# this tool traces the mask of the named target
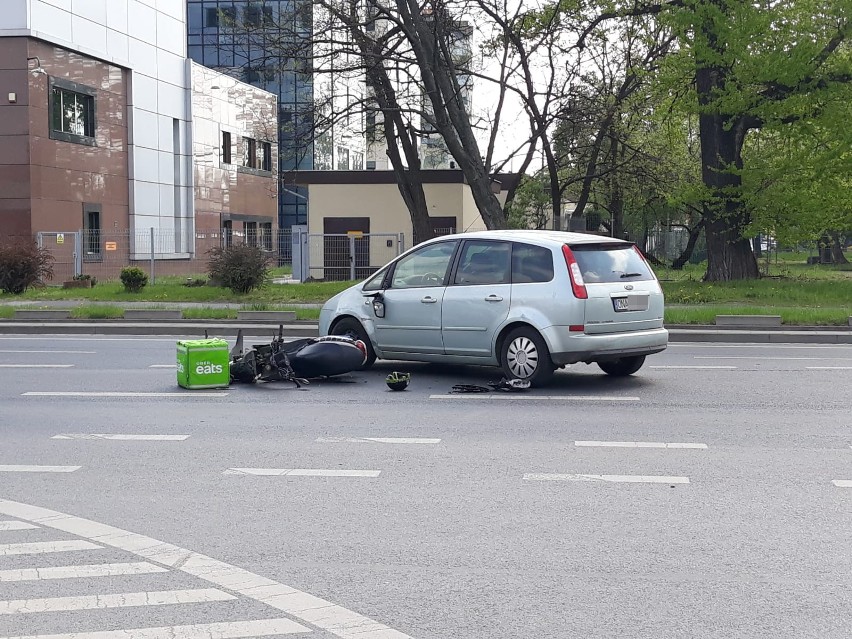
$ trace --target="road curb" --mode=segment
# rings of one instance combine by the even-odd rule
[[[279,323],[256,321],[190,320],[171,321],[77,320],[62,320],[38,322],[15,320],[0,321],[0,334],[48,335],[55,334],[88,335],[136,335],[193,336],[204,335],[206,330],[209,335],[234,336],[240,328],[248,335],[271,335],[278,332]],[[692,342],[838,344],[852,344],[852,330],[843,329],[829,330],[824,327],[805,327],[750,330],[739,328],[692,326],[667,326],[671,343]],[[283,324],[283,334],[289,337],[314,337],[318,335],[318,323],[308,321],[295,321]]]

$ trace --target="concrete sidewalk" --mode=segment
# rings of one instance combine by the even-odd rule
[[[277,333],[279,325],[274,323],[230,320],[129,321],[123,320],[61,320],[47,321],[1,320],[0,325],[0,334],[54,335],[59,334],[98,335],[157,335],[187,337],[204,335],[229,337],[234,336],[239,329],[250,335],[270,335]],[[722,328],[715,326],[668,326],[671,342],[791,343],[852,344],[852,329],[839,329],[829,330],[823,327],[806,327],[765,329]],[[283,325],[284,336],[293,337],[312,337],[318,335],[318,324],[312,321],[294,321]]]

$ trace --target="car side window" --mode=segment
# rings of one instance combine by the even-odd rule
[[[445,285],[445,280],[449,265],[458,241],[448,241],[431,244],[413,252],[397,261],[395,265],[391,284],[391,288],[396,289],[441,286]]]
[[[383,281],[387,273],[387,269],[382,269],[379,271],[366,281],[362,288],[363,291],[376,291],[381,290]]]
[[[526,283],[547,282],[552,280],[554,276],[553,258],[551,250],[547,248],[528,244],[514,243],[512,251],[512,283]]]
[[[471,240],[466,242],[462,250],[453,284],[465,285],[501,284],[510,282],[510,266],[511,244],[507,242],[500,242]]]

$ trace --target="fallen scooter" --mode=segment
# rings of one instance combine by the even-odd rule
[[[283,326],[279,326],[279,334],[269,344],[253,346],[251,350],[244,351],[242,328],[238,332],[236,343],[230,353],[230,382],[253,383],[260,381],[291,381],[298,387],[309,384],[308,378],[329,377],[344,374],[360,368],[367,361],[367,350],[364,342],[341,336],[332,336],[302,339],[286,343],[283,338]]]

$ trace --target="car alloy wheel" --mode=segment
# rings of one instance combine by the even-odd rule
[[[554,370],[546,344],[539,334],[533,328],[521,327],[512,331],[505,339],[501,355],[501,361],[504,371],[509,378],[529,380],[533,386],[542,386],[552,377]]]

